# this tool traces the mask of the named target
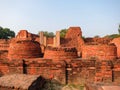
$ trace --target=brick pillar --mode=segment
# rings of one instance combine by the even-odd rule
[[[60,31],[57,31],[56,34],[56,47],[59,47],[60,45]]]
[[[56,47],[56,37],[54,37],[53,40],[54,43],[53,44],[54,47]]]
[[[60,45],[60,31],[58,31],[57,30],[56,35],[54,38],[54,45],[52,46],[56,47],[59,47]]]
[[[46,36],[44,36],[44,46],[47,46],[46,40]]]
[[[44,43],[44,33],[42,32],[40,32],[40,44],[43,45]]]

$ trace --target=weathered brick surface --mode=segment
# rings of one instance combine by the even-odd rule
[[[117,57],[120,58],[120,38],[116,38],[112,40],[111,43],[114,43],[116,45],[117,49]]]
[[[46,78],[50,79],[54,79],[64,84],[66,83],[81,84],[85,83],[86,82],[105,82],[109,83],[113,82],[120,83],[120,60],[116,59],[118,54],[118,58],[119,56],[119,41],[115,41],[115,45],[108,43],[112,40],[107,39],[93,38],[88,40],[88,39],[83,40],[82,37],[82,33],[80,28],[78,27],[70,27],[67,33],[65,38],[61,39],[61,47],[50,47],[40,46],[38,36],[30,33],[25,30],[20,31],[16,37],[16,38],[11,39],[10,43],[6,43],[6,41],[0,41],[0,75],[11,74],[19,73],[19,74],[23,73],[25,74],[40,75]],[[49,39],[47,39],[46,44],[51,46],[53,45],[53,38]],[[39,58],[41,55],[41,48],[45,56],[43,58]],[[8,45],[8,46],[2,48],[2,44],[3,46]],[[82,59],[78,58],[79,55],[79,58],[82,54]],[[7,55],[8,57],[10,59],[7,59]],[[45,49],[45,54],[44,52]]]
[[[9,46],[9,44],[10,40],[4,39],[0,39],[0,50],[8,50]]]
[[[106,83],[111,82],[113,81],[113,73],[112,68],[113,66],[111,61],[100,61],[102,62],[97,62],[96,65],[96,71],[95,78],[95,82],[108,82]]]
[[[102,60],[113,60],[117,58],[117,55],[116,50],[117,50],[116,46],[112,45],[108,45],[104,44],[106,45],[84,45],[82,48],[82,58],[85,58],[90,59],[90,58]]]
[[[74,84],[72,83],[77,84],[85,84],[85,82],[90,81],[88,82],[93,82],[94,81],[95,71],[95,61],[93,60],[83,61],[85,60],[81,60],[75,59],[77,60],[71,60],[71,63],[70,61],[68,65],[67,66],[67,70],[66,68],[68,76],[67,79],[68,79],[68,83],[71,83]]]
[[[111,40],[112,42],[112,39],[110,38],[85,38],[84,40],[86,44],[109,44]]]
[[[8,58],[11,59],[15,59],[30,58],[35,58],[40,57],[41,52],[39,43],[35,41],[31,41],[27,40],[28,41],[25,40],[23,41],[19,41],[11,43],[10,44],[8,55]]]
[[[53,40],[54,41],[52,37],[50,38],[49,36],[46,41],[46,43],[49,47],[49,45],[53,45],[54,44]]]
[[[74,48],[67,48],[63,47],[61,48],[51,47],[47,47],[45,51],[44,58],[49,59],[54,59],[55,61],[55,59],[59,60],[63,60],[68,59],[77,58],[77,50]]]
[[[54,79],[58,81],[63,84],[67,83],[66,82],[65,73],[66,75],[65,70],[65,68],[66,66],[64,62],[65,61],[57,61],[55,62],[51,60],[39,60],[30,62],[28,61],[26,65],[27,65],[27,74],[38,75],[40,75],[46,78],[50,79]]]
[[[113,64],[114,66],[113,71],[113,75],[114,79],[113,77],[114,81],[115,82],[120,83],[120,59],[116,60]]]
[[[8,56],[8,51],[6,50],[0,50],[0,59],[6,59]]]
[[[79,52],[81,53],[81,47],[84,43],[84,39],[83,41],[82,36],[81,28],[79,27],[70,27],[67,32],[65,38],[66,39],[61,39],[61,46],[66,47],[75,47],[78,51]]]
[[[34,41],[34,37],[35,35],[29,33],[25,30],[21,30],[16,37],[17,38],[12,39],[9,47],[8,58],[11,59],[16,59],[31,58],[35,58],[40,57],[41,51],[40,44],[36,41]]]

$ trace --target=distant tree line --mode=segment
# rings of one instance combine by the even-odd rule
[[[54,37],[56,35],[52,32],[44,31],[42,31],[44,34],[44,36],[49,37]],[[67,32],[67,29],[61,29],[60,32],[60,37],[64,38]]]
[[[14,37],[15,37],[15,32],[11,30],[8,28],[4,28],[0,26],[0,39],[8,39]]]
[[[109,38],[113,38],[111,39],[120,37],[120,23],[118,29],[118,34],[116,34],[106,35],[105,37]]]
[[[120,26],[119,24],[118,30],[118,34],[114,34],[103,36],[107,38],[113,38],[111,39],[115,38],[120,37]],[[45,36],[48,37],[54,37],[55,35],[53,32],[43,31]],[[68,29],[61,29],[60,32],[60,37],[63,38],[64,38],[66,34]],[[98,35],[94,36],[94,38],[101,38],[99,37],[101,36]],[[83,40],[85,37],[86,36],[83,36]]]

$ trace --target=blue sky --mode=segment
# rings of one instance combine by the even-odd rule
[[[120,23],[120,0],[0,0],[0,26],[9,28],[17,33],[19,30],[24,29],[28,30],[30,32],[34,33],[38,33],[38,31],[45,31],[54,32],[65,28],[69,28],[71,26],[80,26],[82,30],[84,36],[88,37],[97,35],[102,36],[115,33],[118,33],[118,26]]]

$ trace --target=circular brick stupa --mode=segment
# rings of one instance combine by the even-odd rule
[[[40,45],[39,43],[33,40],[32,39],[31,35],[28,35],[31,33],[29,33],[25,30],[20,31],[19,34],[15,37],[17,38],[15,38],[11,41],[8,54],[8,58],[11,59],[23,59],[32,58],[36,58],[40,57],[41,52]],[[22,32],[22,36],[20,36],[21,34]]]
[[[77,58],[77,50],[74,48],[69,48],[63,47],[59,48],[55,47],[47,47],[44,54],[44,58],[48,59],[59,60],[63,60],[70,59]]]

